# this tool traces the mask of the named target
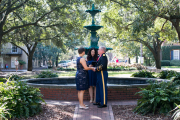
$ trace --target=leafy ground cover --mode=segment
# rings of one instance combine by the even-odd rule
[[[26,118],[28,119],[23,118],[17,119],[19,118],[13,119],[10,120],[72,120],[73,118],[74,113],[75,109],[75,106],[71,105],[54,105],[46,104],[48,105],[43,104],[42,107],[42,112],[39,114],[32,117]]]
[[[168,116],[164,115],[157,114],[153,115],[154,114],[149,114],[144,116],[139,114],[134,113],[133,110],[136,106],[137,105],[113,105],[112,108],[114,116],[114,119],[117,120],[172,120],[171,115]]]

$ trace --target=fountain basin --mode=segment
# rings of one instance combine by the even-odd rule
[[[104,26],[96,25],[89,25],[87,26],[83,26],[89,30],[95,31],[98,30]]]
[[[63,77],[59,78],[44,78],[30,79],[22,80],[28,83],[27,84],[34,87],[38,87],[40,89],[44,99],[59,100],[78,100],[76,87],[75,82],[75,77]],[[126,77],[128,78],[122,77],[109,77],[108,80],[107,84],[108,90],[108,100],[135,100],[141,98],[139,95],[134,95],[135,93],[140,91],[139,87],[143,88],[147,86],[148,84],[147,80],[149,80],[149,79],[153,81],[157,80],[158,81],[164,81],[164,79],[150,78],[134,78]],[[88,100],[90,99],[89,96],[88,90],[87,89],[84,96],[84,100]]]

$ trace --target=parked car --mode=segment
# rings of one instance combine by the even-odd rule
[[[67,67],[71,65],[71,60],[62,60],[64,61],[60,61],[58,64],[59,67]]]
[[[72,63],[75,64],[76,64],[76,59],[72,59]]]
[[[72,61],[71,60],[67,60],[68,64],[69,67],[72,63]]]

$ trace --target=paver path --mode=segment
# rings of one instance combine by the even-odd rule
[[[49,100],[45,100],[47,104],[64,105],[76,105],[74,115],[73,120],[114,120],[113,112],[112,109],[112,105],[136,105],[137,103],[137,101],[133,100],[135,101],[108,101],[108,106],[104,108],[97,108],[97,106],[96,106],[91,103],[88,102],[90,101],[85,101],[84,104],[89,105],[89,109],[85,110],[83,109],[79,109],[79,105],[78,101],[61,101]]]

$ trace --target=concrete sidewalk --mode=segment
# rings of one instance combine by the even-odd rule
[[[77,101],[61,101],[49,100],[45,100],[47,104],[62,105],[73,105],[77,106],[75,108],[74,117],[73,115],[73,120],[114,120],[114,117],[112,109],[112,105],[136,105],[137,103],[137,101],[136,100],[128,101],[108,101],[108,103],[107,107],[103,108],[97,108],[97,106],[96,106],[91,103],[88,102],[90,101],[84,101],[84,105],[85,104],[89,106],[89,109],[85,110],[83,109],[79,109],[79,102]]]

